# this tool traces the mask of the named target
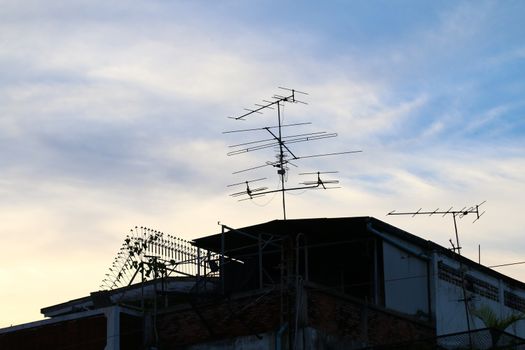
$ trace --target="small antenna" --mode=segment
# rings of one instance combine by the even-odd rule
[[[317,171],[319,172],[301,173],[298,175],[309,175],[316,174],[317,176],[317,180],[313,181],[307,181],[300,183],[306,186],[310,186],[321,187],[324,189],[339,188],[337,187],[326,187],[326,185],[333,184],[337,184],[340,182],[337,180],[322,180],[320,175],[323,174],[328,174],[339,173],[336,171],[331,171],[321,172]]]
[[[255,192],[259,192],[267,190],[269,188],[265,187],[256,188],[254,189],[250,188],[249,184],[255,182],[261,181],[267,179],[265,178],[261,178],[253,180],[247,181],[246,181],[229,185],[226,187],[232,187],[242,185],[246,185],[246,190],[230,194],[230,196],[235,197],[243,196],[244,195],[248,195],[250,199],[254,198],[256,196],[260,196],[261,194]]]
[[[251,167],[233,172],[233,174],[237,174],[267,167],[277,168],[277,173],[280,178],[280,189],[268,189],[267,187],[253,188],[249,184],[262,179],[247,181],[232,185],[247,185],[245,190],[231,194],[232,197],[244,197],[242,200],[277,192],[282,192],[282,200],[283,216],[286,221],[286,206],[285,193],[289,191],[319,188],[326,189],[339,188],[325,185],[338,184],[339,180],[323,180],[320,175],[329,172],[302,173],[302,175],[311,174],[316,174],[318,179],[299,183],[303,186],[293,187],[286,187],[286,180],[289,166],[298,166],[292,162],[304,159],[358,153],[363,151],[348,151],[307,155],[299,155],[289,145],[337,137],[337,133],[329,133],[324,131],[295,133],[288,135],[283,135],[283,130],[293,127],[299,127],[312,124],[309,122],[282,124],[282,108],[285,103],[298,103],[307,105],[307,103],[297,99],[297,94],[307,96],[308,93],[280,86],[279,89],[286,91],[286,95],[274,94],[270,100],[263,100],[264,104],[255,104],[256,108],[247,108],[245,113],[237,117],[229,117],[235,120],[245,120],[255,114],[262,114],[266,109],[277,110],[277,125],[273,126],[226,131],[222,134],[253,132],[262,132],[267,137],[228,146],[232,149],[227,155],[232,156],[267,149],[277,149],[276,161],[268,161],[264,164]]]

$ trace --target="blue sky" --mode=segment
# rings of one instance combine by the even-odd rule
[[[371,215],[445,246],[453,235],[451,219],[385,217],[388,211],[461,207],[485,201],[486,214],[475,224],[465,217],[459,225],[464,253],[476,261],[479,243],[485,265],[525,260],[522,215],[525,190],[525,28],[522,23],[525,7],[523,1],[338,1],[322,2],[222,1],[0,1],[0,86],[0,245],[4,248],[0,263],[0,327],[40,318],[39,308],[86,295],[97,288],[129,228],[142,225],[189,239],[217,231],[217,220],[235,227],[281,218],[279,198],[265,197],[251,203],[232,200],[225,185],[247,179],[230,173],[272,159],[271,151],[227,158],[228,145],[239,142],[239,138],[221,134],[226,130],[272,124],[276,118],[271,112],[239,124],[227,118],[278,92],[278,85],[308,91],[308,105],[286,105],[284,115],[287,122],[313,122],[304,132],[322,130],[339,133],[338,138],[296,147],[299,154],[362,149],[362,154],[302,161],[299,169],[290,170],[289,185],[298,183],[297,172],[336,169],[343,188],[336,191],[297,193],[289,197],[289,218]],[[525,264],[499,270],[524,281]],[[278,179],[267,169],[246,176],[269,178],[269,187]]]

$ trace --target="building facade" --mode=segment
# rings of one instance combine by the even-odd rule
[[[463,257],[450,250],[371,217],[346,218],[279,220],[237,229],[223,225],[220,233],[187,242],[149,230],[127,238],[122,251],[112,266],[113,276],[103,290],[86,297],[42,309],[48,319],[0,330],[0,349],[7,349],[171,349],[384,349],[405,348],[459,349],[520,348],[525,342],[525,321],[518,320],[503,330],[490,329],[480,318],[478,310],[489,309],[500,319],[518,315],[525,311],[525,284]],[[54,344],[43,348],[36,344]]]

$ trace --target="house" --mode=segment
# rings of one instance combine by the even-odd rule
[[[42,309],[47,319],[0,330],[0,349],[145,349],[382,349],[433,348],[448,349],[467,348],[488,349],[497,344],[510,349],[525,345],[525,321],[518,321],[503,331],[488,328],[474,313],[482,307],[489,308],[502,318],[525,311],[525,284],[481,265],[435,243],[420,238],[372,217],[277,220],[236,229],[223,225],[220,233],[199,238],[189,242],[151,230],[143,230],[126,238],[102,290],[85,297]]]

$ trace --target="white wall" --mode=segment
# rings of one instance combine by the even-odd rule
[[[433,265],[434,269],[432,285],[435,289],[433,293],[436,319],[436,331],[438,335],[467,331],[467,320],[461,280],[456,274],[446,272],[446,267],[451,267],[459,273],[460,266],[457,261],[441,254],[435,253],[433,257]],[[470,276],[477,280],[472,283],[467,283],[467,302],[469,310],[487,306],[495,312],[502,318],[514,313],[520,313],[517,309],[505,305],[505,291],[513,293],[525,302],[525,290],[513,288],[502,279],[483,272],[471,266],[462,265],[463,270],[466,276]],[[525,321],[520,321],[505,331],[525,338]],[[486,327],[480,319],[469,313],[470,330]],[[441,268],[441,277],[439,271],[439,263],[444,264],[445,269]]]
[[[429,313],[428,272],[427,265],[427,261],[416,256],[385,241],[383,243],[383,263],[385,295],[385,306],[391,309],[413,315],[417,315],[423,317],[428,317]]]

